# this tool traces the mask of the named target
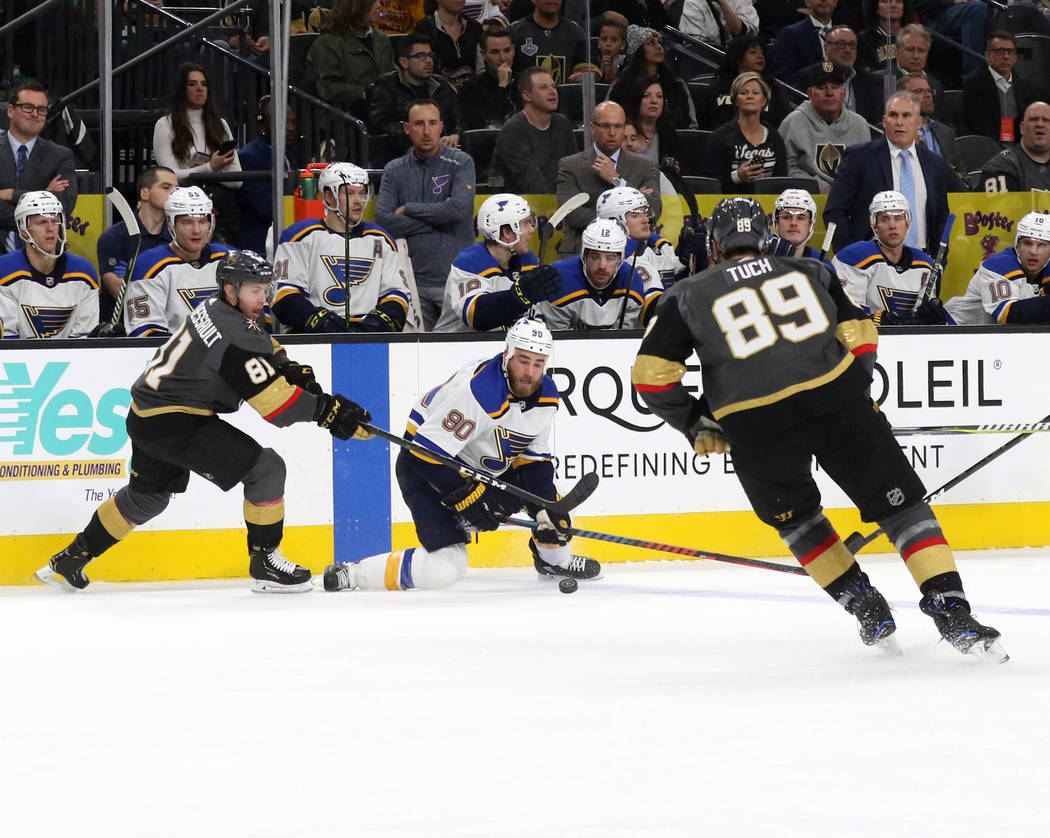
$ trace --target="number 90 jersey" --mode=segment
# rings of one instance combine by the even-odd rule
[[[553,380],[545,374],[540,386],[532,396],[521,400],[510,391],[501,366],[501,354],[485,362],[475,362],[461,369],[445,382],[426,393],[409,412],[407,435],[426,448],[456,459],[475,469],[498,475],[512,467],[551,462],[550,430],[558,407],[559,395]]]
[[[689,356],[695,351],[701,362],[703,393],[712,414],[732,441],[781,431],[831,411],[869,388],[878,336],[872,322],[850,302],[832,271],[816,260],[769,256],[727,261],[677,284],[665,294],[644,338],[631,376],[634,386],[651,410],[684,433],[699,419],[700,403],[689,395],[681,383]]]

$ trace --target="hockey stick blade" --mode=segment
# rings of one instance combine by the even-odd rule
[[[570,528],[569,532],[574,536],[647,549],[683,556],[719,561],[734,564],[765,569],[796,575],[807,575],[805,570],[799,566],[782,564],[760,560],[670,545],[657,542],[610,534],[577,528]],[[534,529],[537,523],[523,519],[511,518],[506,523],[521,527]]]
[[[570,198],[552,214],[548,220],[540,228],[540,242],[538,260],[540,264],[546,264],[545,259],[546,247],[555,230],[569,213],[586,203],[589,199],[588,193],[580,192]]]
[[[360,423],[363,429],[385,440],[428,459],[438,462],[455,470],[468,477],[517,497],[531,504],[556,513],[567,513],[578,506],[594,492],[599,482],[598,473],[592,472],[583,475],[568,493],[558,500],[552,500],[541,497],[486,472],[476,470],[452,458],[368,423]]]
[[[125,268],[125,274],[115,302],[114,310],[106,331],[110,334],[114,333],[122,318],[124,306],[132,275],[141,247],[141,232],[134,211],[116,187],[111,186],[106,189],[106,197],[111,203],[124,222],[130,238],[134,244],[132,256]]]

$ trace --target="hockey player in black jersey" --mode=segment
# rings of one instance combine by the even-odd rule
[[[775,528],[808,574],[856,619],[863,643],[897,651],[894,618],[884,597],[871,583],[823,513],[811,463],[813,457],[855,503],[864,521],[877,521],[899,551],[921,592],[920,610],[932,617],[942,637],[959,650],[994,660],[1006,660],[997,631],[974,620],[950,549],[925,496],[923,484],[897,445],[888,422],[868,397],[878,337],[872,322],[849,301],[831,270],[817,260],[765,255],[767,222],[764,210],[751,198],[729,198],[718,203],[708,225],[712,268],[678,283],[665,294],[643,340],[631,375],[635,388],[654,413],[685,434],[698,454],[725,453],[732,447],[734,469],[758,517]],[[700,359],[703,396],[697,400],[681,383],[694,350]]]
[[[255,590],[267,592],[311,591],[310,571],[282,557],[279,546],[283,536],[285,464],[279,455],[216,415],[237,411],[243,399],[272,424],[280,427],[311,420],[341,439],[370,437],[358,424],[370,420],[370,413],[341,395],[324,394],[309,367],[294,363],[259,325],[272,276],[270,265],[252,253],[231,252],[222,258],[216,273],[219,293],[194,309],[133,384],[127,428],[132,444],[130,483],[98,507],[84,531],[35,575],[39,580],[73,592],[89,585],[83,567],[140,526],[163,512],[172,494],[186,491],[191,470],[227,492],[239,483],[244,485],[244,516],[248,533],[249,567]]]

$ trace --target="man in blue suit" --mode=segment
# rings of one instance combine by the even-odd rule
[[[835,223],[837,227],[833,241],[836,252],[848,245],[871,237],[868,208],[874,195],[881,191],[893,190],[905,195],[912,207],[913,224],[905,244],[926,251],[937,244],[948,215],[949,168],[942,157],[929,151],[917,141],[921,118],[918,97],[907,91],[899,91],[887,101],[882,122],[885,138],[847,148],[830,189],[823,214],[825,224]]]
[[[797,88],[796,78],[798,71],[813,64],[823,62],[825,58],[824,42],[832,27],[832,15],[835,10],[838,0],[805,0],[805,6],[808,11],[808,16],[802,20],[789,26],[784,27],[776,37],[774,58],[777,71],[782,79]]]

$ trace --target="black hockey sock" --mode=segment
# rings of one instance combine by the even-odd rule
[[[822,588],[837,602],[846,594],[849,589],[864,576],[858,563],[853,561],[853,564],[844,572],[829,584]]]
[[[963,586],[960,575],[957,571],[952,571],[935,576],[922,583],[919,587],[922,594],[927,595],[931,593],[940,593],[945,595],[952,594],[958,596],[963,593]],[[961,598],[965,599],[964,594]]]
[[[111,534],[102,521],[98,510],[93,514],[89,523],[78,537],[79,544],[74,542],[75,546],[88,550],[92,557],[98,557],[121,539]]]

